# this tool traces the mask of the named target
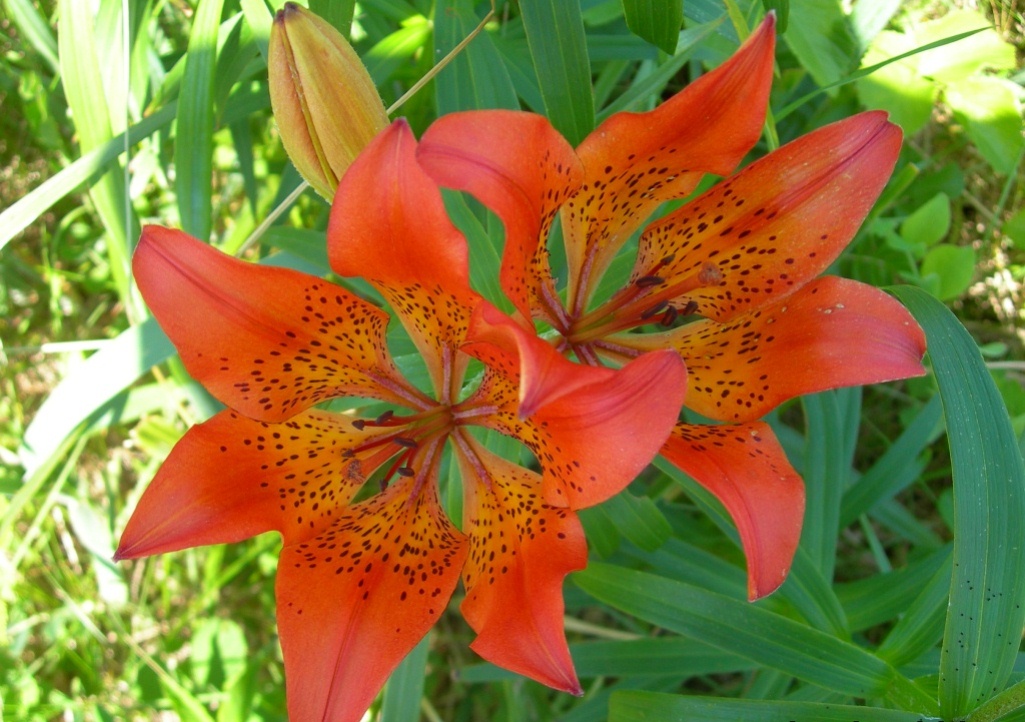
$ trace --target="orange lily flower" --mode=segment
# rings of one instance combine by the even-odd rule
[[[284,657],[291,720],[359,720],[393,669],[440,617],[461,578],[467,591],[461,612],[478,635],[471,648],[494,663],[570,693],[581,693],[563,633],[562,578],[586,564],[586,543],[575,511],[620,491],[654,457],[677,419],[685,388],[685,370],[677,355],[664,350],[640,356],[616,370],[573,364],[535,335],[488,305],[469,287],[467,242],[446,217],[439,188],[416,163],[416,142],[404,121],[396,121],[375,139],[341,179],[327,234],[331,265],[342,276],[362,276],[382,294],[425,360],[434,395],[412,385],[399,371],[386,346],[387,312],[339,286],[292,270],[254,265],[227,256],[176,230],[146,228],[134,257],[134,275],[149,306],[178,349],[187,370],[229,408],[186,432],[145,492],[122,537],[116,558],[134,558],[204,544],[233,542],[273,529],[284,537],[276,585],[278,626]],[[512,435],[534,451],[541,474],[494,455],[469,431],[472,424]],[[461,529],[448,519],[439,502],[439,471],[447,441],[462,479],[465,512]],[[319,409],[314,405],[335,397],[360,397],[385,402],[390,409],[370,419]],[[482,381],[467,394],[463,393],[471,353],[484,362]]]
[[[774,16],[770,15],[734,56],[649,113],[615,113],[573,150],[543,116],[509,111],[468,112],[441,117],[423,136],[418,157],[421,166],[443,186],[469,192],[500,216],[507,231],[501,278],[503,289],[523,317],[539,320],[559,333],[558,349],[588,364],[619,366],[653,349],[674,349],[684,361],[689,375],[685,406],[724,425],[678,424],[660,453],[718,497],[735,519],[748,561],[749,595],[753,600],[774,590],[784,580],[800,537],[804,502],[803,481],[790,465],[769,426],[757,420],[786,399],[823,390],[921,375],[925,341],[920,327],[900,304],[874,287],[822,274],[851,240],[889,178],[900,148],[901,133],[881,112],[866,112],[801,137],[729,176],[761,135],[771,82],[774,56]],[[604,299],[597,294],[613,260],[663,201],[688,197],[706,173],[730,177],[650,224],[639,235],[635,261],[625,285]],[[564,295],[558,294],[550,268],[547,238],[557,214],[561,222],[569,277]]]

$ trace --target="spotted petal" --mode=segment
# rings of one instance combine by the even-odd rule
[[[418,486],[415,478],[403,479],[385,492],[347,510],[329,529],[310,541],[282,548],[276,588],[278,627],[285,661],[289,717],[296,722],[358,722],[396,666],[438,620],[456,586],[467,549],[464,536],[444,517],[436,496],[433,464],[430,479]]]
[[[558,327],[563,311],[555,293],[548,257],[547,236],[558,208],[579,188],[583,173],[580,163],[569,144],[543,116],[516,111],[492,110],[449,114],[435,121],[425,133],[418,149],[417,158],[428,174],[443,186],[469,192],[497,214],[504,222],[506,237],[501,272],[501,286],[524,318],[538,317]]]
[[[331,283],[287,269],[259,266],[230,257],[179,231],[156,226],[145,227],[133,259],[134,276],[150,309],[177,348],[189,373],[226,405],[261,421],[279,422],[327,398],[345,395],[375,398],[421,409],[424,398],[406,383],[395,368],[385,347],[386,313]]]
[[[677,355],[668,351],[653,351],[629,362],[621,369],[577,365],[565,359],[551,347],[513,321],[483,305],[476,312],[468,351],[489,364],[483,382],[465,406],[486,408],[491,412],[478,423],[520,439],[536,455],[543,469],[544,503],[577,509],[597,504],[622,490],[654,457],[677,419],[686,389],[686,370]]]
[[[770,427],[762,422],[716,426],[678,424],[662,451],[663,456],[711,492],[726,508],[737,526],[748,563],[748,596],[753,600],[771,593],[785,580],[800,538],[805,502],[803,481],[789,463]]]
[[[448,218],[438,186],[424,172],[415,159],[417,143],[405,121],[400,119],[384,131],[363,151],[342,179],[333,204],[328,231],[328,248],[331,265],[341,276],[360,276],[372,283],[392,306],[425,359],[441,401],[454,394],[452,387],[461,377],[460,369],[453,367],[454,352],[464,340],[469,314],[479,297],[469,288],[468,251],[465,239]]]
[[[743,314],[724,324],[704,319],[664,334],[617,335],[616,341],[639,350],[673,347],[681,354],[690,374],[686,405],[707,417],[728,421],[749,421],[759,418],[789,398],[829,389],[882,382],[925,374],[921,362],[925,350],[925,336],[915,320],[899,302],[876,288],[850,280],[826,276],[809,283],[801,291],[771,305]]]
[[[541,498],[541,476],[489,453],[467,435],[460,434],[455,437],[456,455],[464,483],[465,502],[463,528],[469,539],[469,553],[462,574],[467,594],[460,611],[478,635],[471,648],[490,662],[565,692],[581,694],[563,631],[562,583],[567,573],[585,568],[587,549],[582,527],[574,512],[545,504]]]
[[[229,409],[189,429],[168,457],[143,495],[122,536],[116,558],[135,558],[208,544],[231,543],[274,529],[282,534],[287,545],[319,534],[349,502],[374,469],[358,456],[344,457],[343,451],[365,444],[386,431],[369,427],[364,431],[357,430],[348,417],[317,411],[306,411],[279,425],[255,421]]]
[[[568,308],[575,317],[584,311],[596,285],[621,246],[663,200],[685,196],[693,190],[705,172],[724,176],[732,171],[758,139],[764,121],[772,75],[774,52],[774,16],[770,14],[743,46],[725,63],[703,76],[654,110],[643,114],[620,112],[610,117],[585,139],[576,151],[585,168],[584,185],[563,209],[562,219],[570,272]]]
[[[699,315],[723,321],[787,295],[825,270],[851,241],[891,174],[900,149],[901,131],[880,112],[867,112],[824,127],[778,149],[651,226],[642,234],[633,281],[659,266],[656,275],[665,280],[661,287],[651,287],[651,292],[673,300],[680,309],[690,304]]]

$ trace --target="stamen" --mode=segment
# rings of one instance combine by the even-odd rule
[[[395,437],[395,443],[406,448],[411,449],[415,449],[419,447],[419,444],[414,439],[403,437]]]
[[[664,311],[669,305],[669,300],[662,300],[653,306],[643,311],[640,315],[640,319],[648,319]]]
[[[415,470],[408,466],[402,466],[397,469],[396,472],[399,475],[405,477],[411,477],[415,475]]]
[[[375,425],[383,425],[387,423],[394,415],[394,410],[387,410],[374,420]]]
[[[681,312],[682,315],[687,316],[694,315],[697,311],[699,307],[699,303],[694,299],[688,301],[688,302]]]
[[[659,276],[653,275],[649,275],[638,278],[635,282],[635,285],[640,288],[648,288],[660,285],[664,282],[665,279]]]
[[[357,430],[362,431],[365,429],[367,422],[362,419],[353,420],[352,424]]]
[[[660,323],[663,327],[667,327],[672,326],[679,314],[678,310],[674,307],[670,306],[666,311],[661,320]]]

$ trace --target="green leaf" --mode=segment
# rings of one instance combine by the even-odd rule
[[[883,500],[891,498],[899,491],[905,488],[917,479],[925,464],[919,459],[922,452],[938,432],[942,411],[939,398],[934,395],[882,456],[845,492],[841,508],[840,525],[845,527],[852,523],[861,515]]]
[[[172,104],[161,109],[129,128],[126,134],[119,135],[83,155],[31,191],[17,202],[0,213],[0,251],[11,240],[55,204],[81,185],[92,182],[106,171],[124,151],[125,145],[133,145],[170,124],[176,115],[176,105]]]
[[[592,563],[587,569],[572,576],[574,583],[597,599],[652,624],[717,647],[765,666],[845,695],[867,698],[889,698],[902,706],[928,706],[933,703],[924,693],[885,662],[856,646],[745,602],[647,573],[601,563]]]
[[[31,0],[4,0],[10,17],[19,32],[44,59],[54,74],[59,73],[58,52],[57,42],[53,35],[48,23]]]
[[[954,111],[956,116],[965,126],[968,136],[991,167],[999,173],[1007,175],[1013,172],[1025,144],[1022,134],[1022,117],[1017,95],[1021,88],[1011,81],[987,76],[977,76],[951,83],[946,89],[944,98]]]
[[[348,37],[354,13],[355,0],[309,0],[309,9],[316,14],[327,21],[340,31],[342,35]]]
[[[635,34],[646,40],[670,55],[675,52],[680,29],[683,21],[683,0],[623,0],[623,9],[628,28]]]
[[[792,701],[707,698],[642,691],[620,691],[611,696],[609,722],[650,722],[654,720],[677,720],[691,722],[794,722],[925,722],[922,716],[916,713],[869,707]]]
[[[925,255],[920,268],[920,273],[924,279],[934,278],[937,284],[935,294],[940,300],[949,300],[959,297],[967,290],[973,279],[975,268],[975,251],[969,246],[957,246],[949,244],[944,244],[930,249]]]
[[[59,46],[62,84],[75,125],[83,153],[104,145],[113,137],[110,110],[99,63],[100,59],[97,44],[109,39],[95,37],[90,3],[61,0],[59,4]],[[110,170],[89,192],[109,236],[107,247],[112,276],[121,300],[129,301],[129,250],[137,233],[134,212],[128,200],[127,185],[120,165],[112,161]]]
[[[174,355],[174,347],[151,317],[139,325],[129,328],[71,371],[52,392],[37,412],[23,437],[20,457],[26,471],[26,475],[30,475],[56,453],[64,440],[82,423],[155,365]]]
[[[915,33],[916,39],[923,44],[976,31],[942,50],[937,49],[924,52],[918,57],[918,71],[923,75],[946,83],[964,79],[985,69],[1010,71],[1016,66],[1014,46],[1006,42],[998,35],[984,15],[976,10],[954,9],[938,19],[922,24]]]
[[[917,66],[917,56],[912,57],[890,63],[877,69],[869,75],[856,81],[860,98],[867,107],[884,109],[890,113],[891,120],[901,126],[906,134],[915,133],[927,124],[930,119],[935,97],[938,91],[935,83],[921,75]],[[916,44],[914,38],[909,35],[892,31],[883,31],[877,35],[862,59],[862,68],[874,67],[904,53],[913,51]],[[872,4],[864,2],[857,7]]]
[[[1025,467],[1003,403],[973,339],[947,308],[917,288],[900,287],[893,290],[925,330],[936,381],[943,404],[952,464],[954,508],[954,569],[942,651],[939,682],[939,698],[945,718],[961,717],[991,697],[1007,682],[1016,657],[1025,617],[1022,601],[1025,596],[1025,542],[1021,520],[1025,517]]]
[[[652,500],[645,496],[637,497],[626,490],[610,499],[603,504],[605,510],[621,534],[632,543],[644,551],[651,552],[656,550],[668,540],[672,532],[668,522]]]
[[[840,3],[835,0],[792,0],[789,26],[784,37],[788,45],[819,86],[825,86],[838,81],[849,73],[857,64],[858,57],[857,44],[853,37]]]
[[[939,192],[906,218],[901,225],[900,232],[904,239],[911,244],[927,247],[934,245],[946,237],[951,225],[950,200],[945,193]]]
[[[498,108],[519,109],[520,105],[511,79],[489,33],[483,30],[437,75],[434,85],[438,116],[461,110]],[[469,0],[449,0],[436,6],[434,18],[434,33],[436,57],[444,57],[470,34],[480,23],[473,11],[473,3]]]
[[[913,662],[935,646],[942,637],[949,595],[952,566],[949,559],[921,589],[879,646],[876,653],[897,667]]]
[[[377,722],[405,722],[419,718],[420,701],[423,694],[431,635],[428,635],[407,655],[391,675],[385,687],[381,712]]]
[[[830,391],[803,397],[802,401],[807,425],[805,482],[806,492],[805,521],[801,537],[801,547],[805,549],[811,561],[825,579],[832,579],[839,528],[840,501],[850,466],[845,450],[848,435],[836,392]]]
[[[215,72],[217,65],[217,43],[223,0],[200,0],[194,19],[189,41],[179,103],[174,156],[175,170],[175,184],[182,230],[202,240],[208,240],[212,229],[212,178],[213,168],[214,100]]]
[[[579,0],[566,0],[559,2],[548,0],[521,0],[520,5],[526,35],[548,116],[554,126],[576,147],[594,127],[594,111],[589,60]]]

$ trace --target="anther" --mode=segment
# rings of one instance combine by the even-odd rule
[[[640,315],[640,319],[647,319],[659,314],[669,306],[669,302],[667,300],[663,300],[653,306],[643,311]]]
[[[679,313],[676,308],[670,306],[666,311],[661,320],[660,324],[665,327],[668,327],[672,325],[678,317]]]
[[[695,300],[689,300],[685,307],[681,311],[682,315],[687,316],[694,315],[697,311],[699,307],[699,303]]]
[[[382,425],[389,421],[394,415],[394,410],[388,410],[383,412],[380,416],[376,418],[374,423],[377,425]]]
[[[664,283],[664,278],[654,275],[648,275],[639,278],[635,281],[635,285],[639,288],[648,288],[660,285]]]
[[[411,477],[415,475],[415,470],[410,467],[406,466],[402,466],[397,469],[396,472],[399,475],[405,477]]]
[[[352,424],[356,429],[361,431],[364,430],[367,423],[364,419],[357,419],[353,420]]]
[[[402,437],[396,437],[394,440],[396,444],[411,449],[415,449],[419,447],[419,444],[413,439]]]

